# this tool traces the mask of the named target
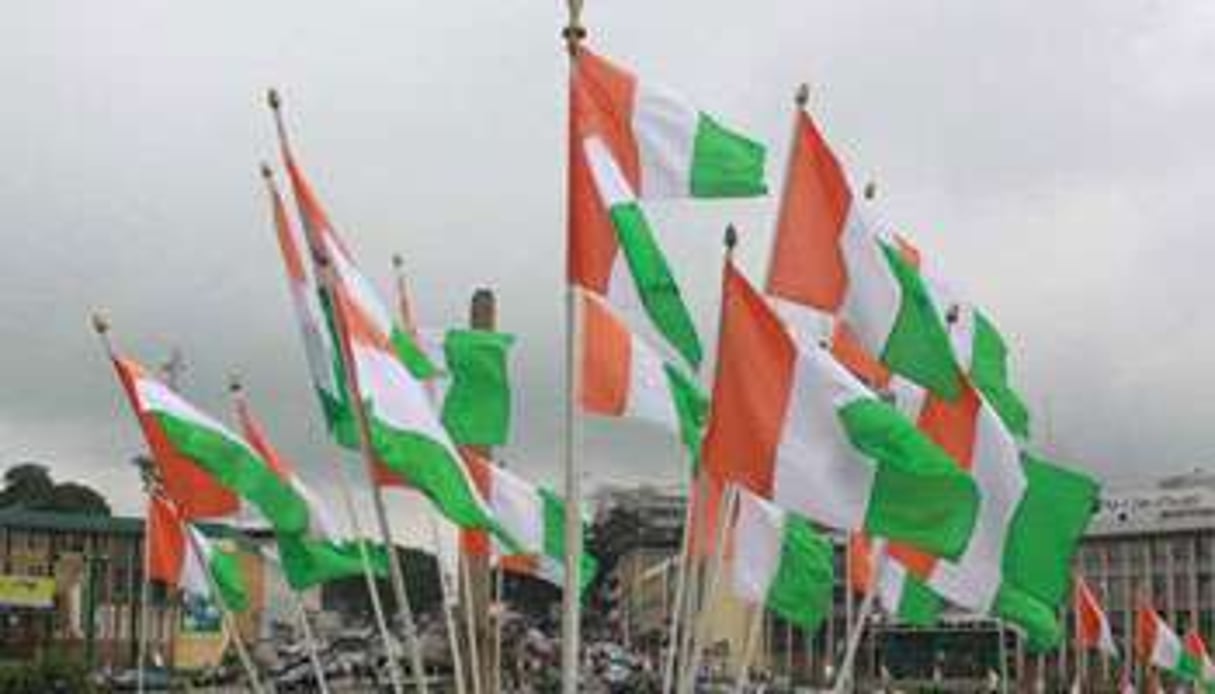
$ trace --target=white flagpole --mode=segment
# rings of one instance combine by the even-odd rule
[[[358,383],[358,375],[351,349],[348,326],[340,304],[341,298],[336,291],[335,271],[328,257],[320,256],[317,260],[319,286],[329,297],[334,308],[332,313],[338,336],[339,350],[346,376],[345,385],[347,400],[355,417],[358,436],[368,482],[371,487],[373,503],[380,535],[389,556],[390,581],[398,604],[398,613],[409,649],[412,669],[418,691],[427,694],[429,689],[421,648],[399,558],[396,551],[391,528],[381,488],[376,482],[376,456],[371,442],[370,427]],[[271,90],[268,99],[283,146],[287,147],[287,137],[281,114],[278,93]],[[395,659],[395,649],[388,653],[390,662]],[[395,677],[400,675],[396,668],[389,668]],[[318,248],[313,248],[314,255],[323,252]]]
[[[214,601],[221,611],[222,624],[235,645],[237,653],[248,678],[251,689],[257,694],[263,694],[264,690],[257,674],[256,668],[247,650],[236,623],[232,612],[226,603],[207,562],[207,554],[200,545],[187,523],[186,534],[195,554],[203,564],[203,572],[205,576]]]
[[[749,669],[757,649],[765,614],[763,605],[751,608],[751,622],[749,626],[746,640],[736,679],[735,692],[740,694],[745,691],[749,678]]]
[[[688,661],[680,681],[678,691],[684,694],[692,694],[695,690],[697,673],[701,663],[703,651],[703,642],[707,636],[712,609],[717,600],[720,589],[722,566],[724,562],[727,534],[734,515],[738,497],[738,489],[731,483],[724,491],[714,536],[716,544],[707,580],[708,584],[704,600],[696,617],[690,650],[687,657]]]
[[[291,598],[296,610],[298,619],[300,623],[309,657],[321,694],[330,694],[326,676],[320,658],[317,644],[303,600],[298,592],[290,589]]]
[[[670,692],[678,665],[681,636],[685,626],[681,623],[683,615],[683,608],[687,595],[689,581],[692,573],[689,568],[696,515],[693,500],[693,485],[702,486],[701,477],[690,474],[686,489],[684,523],[679,554],[678,574],[676,581],[676,591],[670,609],[667,644],[667,648],[664,658],[663,678],[661,692]]]
[[[479,651],[477,642],[476,619],[473,606],[473,590],[468,559],[462,551],[460,555],[460,569],[459,574],[464,597],[464,613],[466,625],[470,664],[469,671],[474,694],[481,694],[482,690]]]
[[[453,676],[457,694],[466,694],[466,684],[464,674],[464,668],[459,641],[458,628],[453,613],[453,607],[456,601],[452,594],[455,589],[450,582],[450,574],[444,568],[443,554],[445,554],[439,529],[439,522],[432,512],[428,516],[430,523],[433,545],[435,549],[439,574],[441,593],[441,602],[452,660]]]
[[[875,556],[873,574],[855,622],[851,627],[852,631],[849,635],[843,660],[838,670],[832,692],[836,694],[842,694],[853,687],[855,658],[865,629],[876,602],[878,581],[886,561],[886,542],[882,537],[874,540],[873,556]]]
[[[577,297],[573,286],[566,286],[566,343],[565,347],[566,373],[562,451],[563,461],[565,508],[565,552],[561,634],[562,694],[577,694],[579,690],[581,593],[580,588],[580,559],[582,551],[582,533],[580,471],[577,458],[577,430],[576,377],[578,361],[577,318]],[[580,20],[583,0],[566,0],[569,21],[563,31],[572,70],[580,42],[587,34]]]

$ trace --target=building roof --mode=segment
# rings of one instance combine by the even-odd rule
[[[0,509],[0,527],[33,530],[47,530],[71,532],[83,532],[137,535],[143,535],[143,518],[133,517],[107,516],[32,510],[21,508]]]

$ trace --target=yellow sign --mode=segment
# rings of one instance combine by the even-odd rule
[[[0,575],[0,606],[11,607],[38,608],[52,608],[54,602],[55,582],[53,578],[10,575]]]

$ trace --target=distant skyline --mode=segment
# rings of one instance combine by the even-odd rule
[[[549,3],[163,3],[147,0],[103,4],[62,0],[18,5],[0,26],[0,163],[0,214],[6,229],[0,272],[0,468],[31,459],[51,466],[56,479],[78,479],[102,491],[119,514],[141,511],[137,476],[127,460],[143,448],[134,420],[87,322],[90,310],[105,309],[121,348],[154,367],[178,347],[187,359],[181,387],[197,404],[228,420],[227,374],[238,369],[272,438],[320,487],[331,479],[336,450],[326,441],[298,339],[257,167],[277,154],[264,89],[281,88],[300,160],[363,266],[389,297],[392,253],[403,253],[417,311],[427,327],[464,323],[472,291],[485,285],[498,292],[501,328],[518,334],[516,434],[501,456],[538,482],[558,483],[564,253],[565,55],[559,38],[564,4]],[[769,180],[779,192],[797,83],[811,84],[810,109],[856,178],[877,180],[883,213],[943,267],[959,289],[985,308],[1011,343],[1013,378],[1028,398],[1046,452],[1122,487],[1215,464],[1215,400],[1207,391],[1215,365],[1215,324],[1204,304],[1215,292],[1210,204],[1215,180],[1215,5],[1197,0],[1107,2],[1087,0],[1043,8],[1007,0],[979,3],[905,3],[871,0],[829,3],[588,1],[584,17],[594,48],[767,143]],[[714,344],[721,230],[731,220],[741,227],[740,263],[755,280],[763,279],[778,197],[697,204],[663,202],[647,208],[710,347]],[[674,482],[684,473],[680,448],[669,436],[642,424],[586,421],[583,450],[589,481]]]

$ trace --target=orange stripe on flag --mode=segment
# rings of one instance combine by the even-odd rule
[[[583,291],[579,293],[582,322],[581,327],[582,363],[578,387],[580,403],[585,410],[609,416],[619,416],[624,414],[628,402],[631,367],[631,335],[628,329],[603,301]]]
[[[185,557],[186,547],[185,528],[177,510],[172,503],[159,496],[154,495],[150,497],[147,512],[147,525],[146,540],[148,544],[147,551],[148,575],[150,579],[162,581],[174,587],[178,584]]]
[[[463,446],[459,450],[464,461],[470,477],[479,494],[488,502],[492,493],[492,475],[491,464],[469,447]],[[469,556],[489,556],[491,551],[491,544],[489,535],[485,531],[461,529],[460,537],[462,550]]]

